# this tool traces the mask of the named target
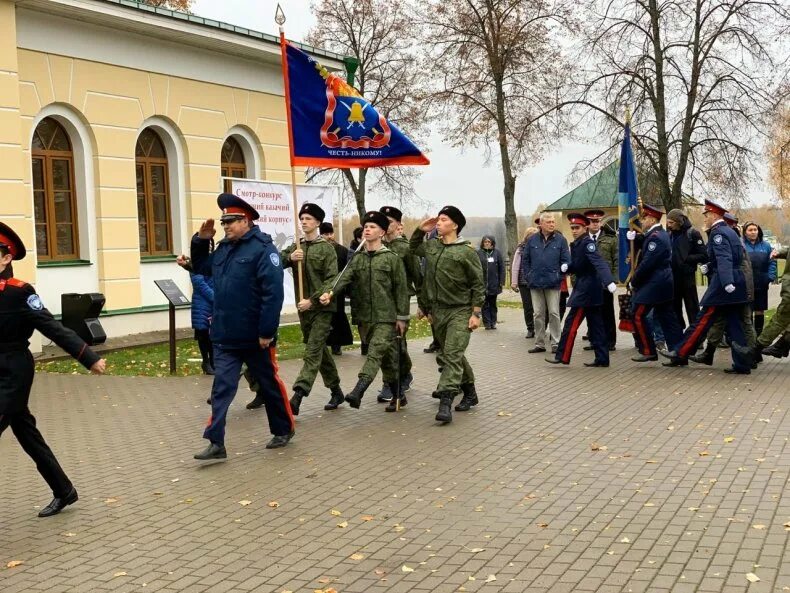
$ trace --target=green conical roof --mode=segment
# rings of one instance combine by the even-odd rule
[[[594,208],[610,208],[618,206],[618,186],[619,160],[616,160],[544,209],[548,211],[583,210]]]

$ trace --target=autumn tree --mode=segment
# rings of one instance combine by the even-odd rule
[[[359,64],[356,74],[356,88],[384,116],[412,138],[423,138],[426,127],[414,95],[420,77],[410,31],[412,27],[405,3],[386,0],[315,0],[310,7],[318,24],[308,33],[306,41],[312,45],[357,59]],[[416,167],[387,167],[383,168],[339,169],[315,169],[308,171],[308,179],[318,179],[325,182],[341,181],[353,200],[360,218],[366,213],[366,199],[370,190],[378,190],[391,196],[401,205],[411,203],[425,204],[414,191],[414,183],[420,172]]]
[[[495,155],[502,169],[507,253],[511,258],[519,240],[514,202],[517,176],[528,164],[538,159],[554,135],[547,120],[534,121],[538,115],[556,105],[556,88],[565,68],[559,39],[570,24],[571,3],[557,0],[426,0],[418,9],[423,32],[422,39],[427,54],[422,67],[431,73],[429,91],[425,99],[446,139],[457,146],[482,148],[489,159]],[[474,173],[467,171],[458,174],[469,175]]]
[[[194,0],[142,0],[143,3],[156,7],[166,8],[182,12],[190,12]]]
[[[783,205],[790,208],[790,100],[777,110],[771,130],[771,134],[768,145],[769,183],[776,191]]]
[[[786,0],[587,0],[581,44],[573,63],[579,67],[569,78],[568,100],[560,103],[560,108],[575,107],[576,125],[587,125],[608,144],[600,159],[613,160],[622,137],[624,110],[629,106],[633,109],[632,137],[639,160],[656,186],[658,196],[667,208],[681,207],[683,192],[724,194],[737,199],[754,177],[755,167],[767,128],[767,116],[780,98],[776,88],[787,73],[788,44],[779,42],[788,26],[790,14]]]

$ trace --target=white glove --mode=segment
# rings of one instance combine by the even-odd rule
[[[731,293],[735,291],[736,287],[732,284],[729,284],[724,287],[724,288],[727,293]]]
[[[608,284],[607,289],[609,292],[613,294],[617,291],[617,287],[616,283],[612,282],[613,283]]]
[[[567,272],[568,268],[568,264],[564,263],[560,265],[560,269],[562,273],[563,273]]]
[[[637,234],[636,231],[632,230],[628,230],[630,231],[627,231],[626,236],[629,241],[631,241],[635,239]]]
[[[700,264],[699,267],[700,271],[703,275],[707,274],[708,270],[708,265],[706,264]]]

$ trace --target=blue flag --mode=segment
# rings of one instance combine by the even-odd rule
[[[630,134],[630,123],[626,123],[625,130],[621,151],[618,184],[619,246],[619,264],[618,269],[620,282],[624,282],[631,270],[631,264],[625,260],[630,253],[630,243],[626,236],[627,230],[637,230],[639,213],[638,202],[638,190],[636,170],[631,147]]]
[[[408,137],[376,110],[374,106],[337,74],[330,72],[312,57],[290,43],[281,34],[282,61],[290,144],[291,165],[339,168],[359,168],[404,165],[428,165],[429,161]]]

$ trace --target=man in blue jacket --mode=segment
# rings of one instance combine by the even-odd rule
[[[522,251],[522,259],[521,264],[525,269],[529,284],[534,314],[536,339],[534,347],[528,350],[529,353],[545,352],[546,317],[548,316],[548,328],[552,352],[556,352],[561,333],[560,314],[560,287],[563,275],[567,270],[571,258],[567,241],[561,233],[555,231],[556,222],[553,213],[543,212],[540,217],[540,232],[531,237]]]
[[[274,436],[265,448],[285,447],[294,434],[294,422],[284,384],[278,375],[275,344],[283,298],[283,271],[278,252],[269,235],[261,232],[254,222],[259,216],[254,208],[233,194],[220,194],[217,201],[222,213],[220,220],[226,235],[209,254],[209,243],[215,232],[213,219],[206,220],[192,240],[191,255],[195,272],[213,277],[215,296],[211,332],[211,339],[214,346],[215,374],[212,389],[212,415],[203,437],[211,442],[206,449],[193,457],[199,460],[226,459],[224,440],[227,411],[236,394],[242,364],[245,363],[263,393],[270,429]]]
[[[671,264],[672,258],[672,243],[668,234],[660,224],[664,212],[658,206],[642,205],[641,228],[645,229],[641,252],[641,257],[637,264],[630,282],[634,290],[632,302],[634,306],[634,336],[640,355],[631,358],[636,362],[654,361],[658,359],[653,334],[645,319],[652,309],[654,318],[660,325],[670,350],[674,349],[680,340],[682,331],[673,306],[674,287]],[[629,230],[629,240],[634,232]]]
[[[741,266],[744,255],[744,249],[739,237],[726,223],[724,219],[726,209],[712,201],[705,200],[704,214],[706,223],[710,231],[710,238],[707,246],[709,262],[703,271],[709,277],[709,284],[701,302],[701,309],[696,319],[685,331],[681,341],[673,351],[659,351],[661,355],[670,359],[664,366],[687,366],[689,356],[694,353],[715,320],[721,316],[725,319],[727,332],[731,340],[733,367],[724,372],[749,375],[752,363],[750,350],[747,346],[740,314],[741,306],[748,301],[746,282]]]

